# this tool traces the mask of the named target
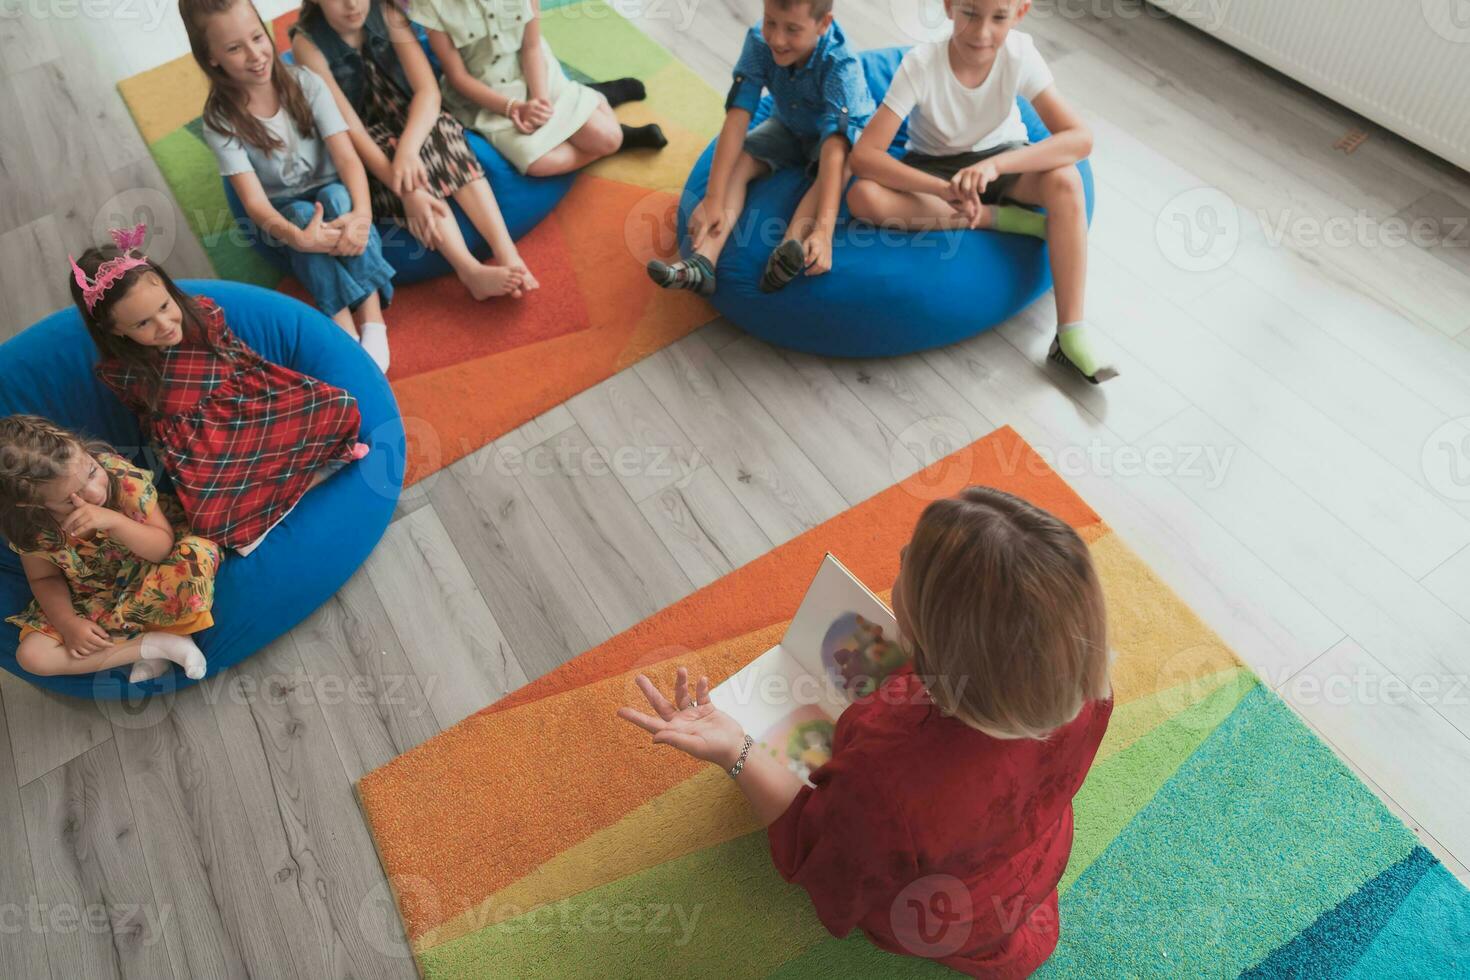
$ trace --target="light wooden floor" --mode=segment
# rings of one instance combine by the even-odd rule
[[[45,696],[0,675],[0,976],[379,977],[412,975],[383,879],[350,789],[354,779],[519,685],[992,428],[1008,423],[1039,448],[1145,559],[1291,703],[1463,879],[1470,840],[1470,338],[1470,178],[1175,22],[1103,5],[1103,14],[1028,20],[1066,93],[1095,125],[1099,204],[1092,238],[1091,319],[1122,352],[1124,376],[1098,391],[1043,365],[1052,316],[1045,300],[996,331],[946,350],[887,361],[845,362],[781,353],[717,321],[413,489],[369,565],[304,626],[237,669],[140,714]],[[69,22],[0,17],[0,267],[5,283],[0,338],[66,302],[65,258],[136,207],[157,207],[164,185],[111,87],[115,74]],[[644,4],[643,26],[722,90],[753,6]],[[883,1],[842,0],[841,21],[858,47],[908,42]],[[1432,219],[1441,240],[1397,245],[1382,234],[1388,219]],[[178,276],[210,273],[197,242],[183,234],[166,264]],[[1350,157],[1332,147],[1353,126],[1371,135]],[[1311,235],[1345,225],[1353,235],[1321,245]]]

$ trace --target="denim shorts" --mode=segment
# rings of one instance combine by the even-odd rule
[[[818,168],[822,141],[818,139],[805,140],[772,115],[749,130],[745,137],[744,150],[748,155],[769,166],[772,170],[791,169],[804,170],[808,176],[815,176]]]
[[[392,298],[394,269],[382,256],[380,238],[377,229],[372,227],[366,248],[360,255],[336,256],[329,254],[297,251],[268,236],[262,238],[290,267],[295,276],[309,292],[319,309],[330,316],[344,309],[354,310],[374,292],[378,293],[382,306],[387,307]],[[323,221],[329,221],[351,210],[351,195],[340,181],[303,191],[300,196],[273,198],[270,203],[288,220],[302,229],[310,223],[317,201],[323,205]]]
[[[937,156],[911,152],[900,158],[902,162],[923,172],[949,181],[961,170],[1003,152],[1030,145],[1023,141],[1002,143],[982,150],[951,155]],[[988,185],[981,196],[981,203],[991,205],[1010,199],[1010,192],[1021,175],[1007,172]]]

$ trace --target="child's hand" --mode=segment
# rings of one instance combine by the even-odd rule
[[[517,130],[524,134],[534,133],[549,117],[549,113],[542,119],[533,101],[517,101],[512,108],[509,117]]]
[[[550,101],[544,98],[530,99],[526,104],[526,116],[533,125],[537,129],[549,122],[552,117],[554,110]]]
[[[694,697],[689,694],[687,669],[682,666],[677,670],[674,703],[667,700],[646,676],[640,674],[634,679],[659,717],[653,717],[629,707],[618,708],[617,716],[651,733],[655,743],[670,745],[698,759],[714,763],[728,770],[738,760],[744,744],[744,730],[738,722],[708,703],[709,685],[707,677],[701,677]]]
[[[119,522],[127,519],[123,515],[114,510],[85,502],[78,494],[74,493],[69,497],[74,509],[60,525],[62,531],[74,538],[85,538],[98,531],[107,532],[117,527]]]
[[[333,254],[343,233],[336,223],[328,223],[323,220],[323,205],[319,202],[314,205],[313,217],[307,225],[299,231],[296,250],[304,252]]]
[[[731,217],[707,196],[691,212],[688,227],[692,247],[698,250],[709,236],[723,232]]]
[[[832,242],[830,237],[820,232],[813,232],[803,243],[804,250],[805,274],[809,276],[816,276],[830,271],[832,264]]]
[[[327,223],[328,227],[334,227],[340,230],[340,236],[331,254],[341,256],[353,256],[362,254],[367,245],[371,231],[371,212],[353,210]]]
[[[81,658],[101,652],[112,646],[113,642],[106,630],[96,623],[75,615],[71,620],[55,625],[61,635],[63,646],[72,657]]]
[[[452,216],[448,205],[425,190],[417,190],[402,196],[409,231],[427,250],[436,251],[441,241],[440,222]]]
[[[427,188],[429,179],[426,167],[419,154],[410,155],[395,152],[391,165],[391,190],[401,198],[414,191]]]
[[[966,212],[971,213],[971,227],[975,228],[982,205],[980,198],[991,183],[999,178],[999,173],[995,164],[989,160],[983,160],[959,171],[951,180],[951,198],[970,202]]]

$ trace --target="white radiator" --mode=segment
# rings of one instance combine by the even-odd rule
[[[1466,170],[1470,170],[1470,0],[1153,0],[1148,1]]]

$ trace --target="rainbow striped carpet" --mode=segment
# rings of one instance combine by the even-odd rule
[[[771,868],[765,838],[725,775],[672,752],[650,750],[646,737],[613,718],[615,706],[639,702],[631,677],[641,670],[668,684],[678,663],[723,679],[778,640],[824,553],[831,551],[866,584],[887,589],[897,572],[897,554],[925,502],[970,482],[1017,492],[1071,523],[1089,544],[1108,594],[1117,708],[1097,762],[1076,802],[1076,840],[1061,892],[1062,940],[1044,976],[1464,976],[1470,973],[1470,894],[1041,460],[1007,427],[804,534],[561,667],[363,778],[358,792],[422,974],[430,978],[527,977],[903,977],[941,974],[943,967],[878,951],[859,933],[838,941],[822,929],[801,891],[783,883]]]

